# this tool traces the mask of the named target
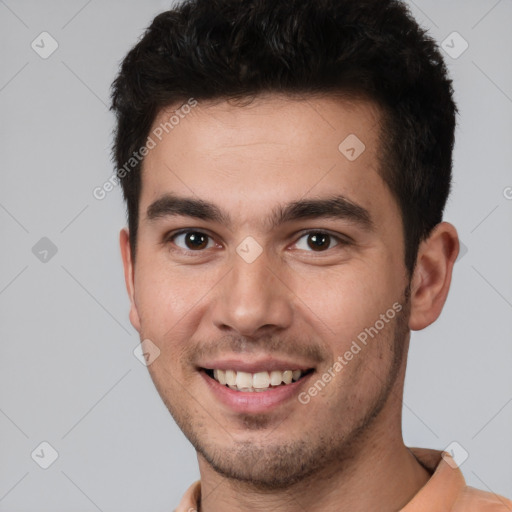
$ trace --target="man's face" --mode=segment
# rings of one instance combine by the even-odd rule
[[[380,126],[378,109],[369,102],[326,99],[293,100],[269,95],[244,106],[199,103],[149,152],[144,161],[133,285],[131,320],[143,339],[148,339],[160,349],[160,356],[148,367],[152,378],[170,412],[198,452],[200,464],[209,464],[219,473],[269,488],[291,484],[332,461],[349,457],[362,433],[400,424],[400,403],[394,398],[402,383],[408,341],[407,314],[404,292],[407,286],[401,216],[395,200],[379,174],[378,143]],[[235,370],[238,387],[263,387],[263,391],[239,391],[215,381],[210,370]],[[269,379],[290,379],[287,371],[302,370],[304,375],[296,381],[265,389]],[[169,119],[172,111],[161,112],[152,129]],[[214,372],[219,379],[234,378],[233,372]]]

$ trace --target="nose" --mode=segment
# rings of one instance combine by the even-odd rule
[[[219,285],[213,308],[213,322],[218,329],[249,337],[258,335],[262,331],[279,331],[290,326],[293,318],[293,293],[287,282],[283,271],[279,271],[280,265],[274,262],[272,266],[264,251],[256,260],[249,263],[237,254],[234,255],[232,270],[226,276]]]

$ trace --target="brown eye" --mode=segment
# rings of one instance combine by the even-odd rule
[[[196,233],[192,232],[185,235],[185,242],[188,248],[195,250],[196,249],[202,249],[206,247],[208,243],[208,237],[201,233]]]
[[[195,231],[184,231],[186,232],[179,233],[173,236],[171,239],[176,245],[182,249],[186,250],[197,251],[211,247],[213,243],[209,245],[211,241],[208,235],[204,233]]]
[[[324,232],[312,231],[303,235],[296,244],[299,249],[307,251],[323,252],[336,246],[343,242],[341,240],[334,236]]]
[[[312,234],[308,235],[308,246],[316,251],[322,250],[329,247],[330,243],[330,236],[326,234],[320,233]]]

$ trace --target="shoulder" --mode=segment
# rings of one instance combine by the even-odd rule
[[[466,486],[459,495],[452,510],[454,512],[512,512],[512,501],[502,496],[468,486]]]
[[[198,506],[200,499],[201,492],[200,479],[191,485],[186,491],[181,500],[177,508],[172,512],[197,512]]]

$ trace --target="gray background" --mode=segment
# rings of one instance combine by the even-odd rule
[[[0,68],[1,156],[0,220],[2,239],[0,278],[1,341],[0,378],[0,511],[171,511],[191,482],[199,476],[195,454],[161,402],[145,368],[132,353],[139,339],[130,325],[118,246],[118,231],[124,224],[124,209],[118,189],[99,202],[92,194],[113,172],[109,154],[114,117],[108,112],[109,88],[121,59],[157,13],[170,7],[170,1],[58,1],[0,0],[0,39],[3,60]],[[404,402],[404,436],[407,445],[443,449],[455,440],[469,455],[461,467],[469,484],[512,497],[512,270],[512,143],[511,0],[452,1],[418,0],[410,6],[418,21],[453,54],[445,56],[454,80],[460,113],[454,169],[454,188],[445,217],[457,226],[464,248],[454,272],[452,288],[443,315],[433,326],[413,334]],[[37,36],[46,30],[58,43],[58,49],[45,60],[31,48],[32,40],[47,52],[52,42]],[[46,470],[37,464],[51,461],[49,448],[37,448],[45,440],[59,453],[56,461]],[[456,30],[470,46],[455,58],[465,45]],[[58,250],[54,255],[47,241],[46,236]]]

